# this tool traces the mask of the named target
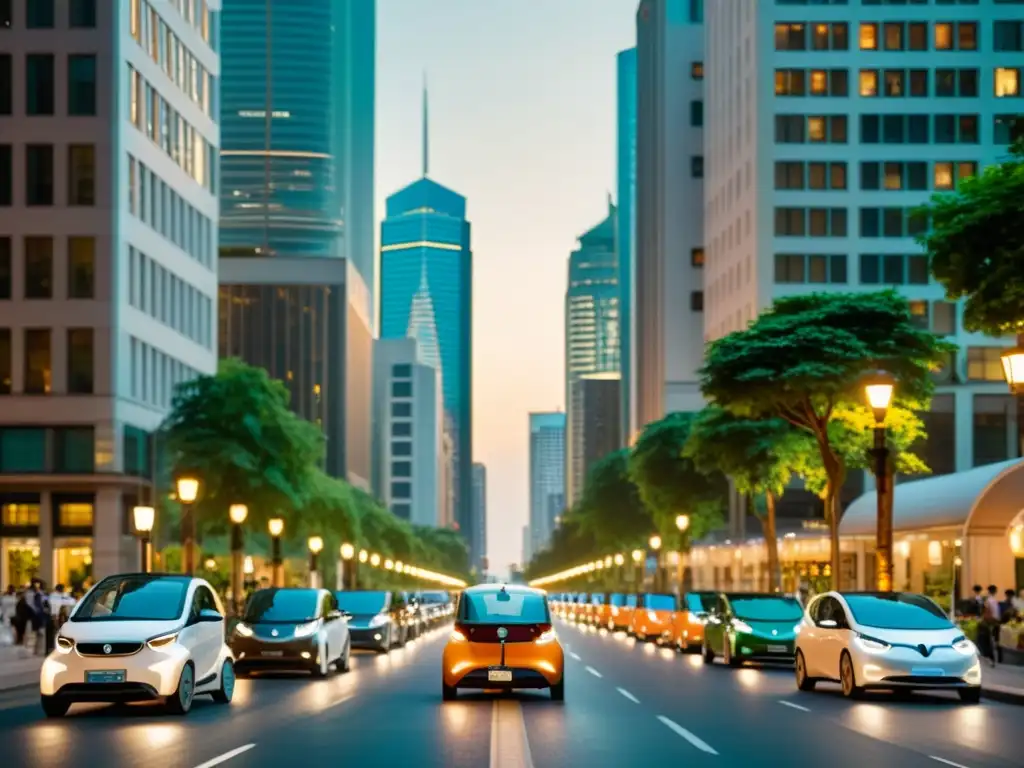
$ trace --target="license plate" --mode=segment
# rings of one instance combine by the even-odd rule
[[[505,683],[512,682],[512,674],[511,670],[499,670],[493,669],[488,671],[488,682],[503,682]]]
[[[766,650],[770,653],[785,653],[789,650],[786,646],[780,645],[768,645]]]
[[[109,684],[124,683],[126,678],[126,670],[96,670],[94,671],[87,671],[85,677],[85,683]]]
[[[261,654],[264,657],[283,657],[283,651],[262,651]]]
[[[934,677],[943,676],[943,670],[938,668],[912,668],[912,676],[921,677]]]

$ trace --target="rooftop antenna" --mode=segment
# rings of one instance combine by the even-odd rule
[[[422,169],[424,178],[428,177],[429,167],[429,131],[428,108],[428,99],[427,76],[424,70],[423,77],[422,104]]]

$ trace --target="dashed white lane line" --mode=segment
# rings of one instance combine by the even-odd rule
[[[352,693],[354,694],[349,694],[342,697],[337,700],[331,702],[320,708],[320,711],[326,710],[340,705],[354,698],[356,694]]]
[[[603,675],[591,666],[587,666],[586,669],[589,673],[599,678],[603,677]]]
[[[930,759],[954,768],[968,768],[961,764],[933,755],[929,755]]]
[[[627,690],[620,687],[616,689],[620,694],[629,700],[637,704],[641,703],[636,697]]]
[[[571,658],[577,661],[581,661],[581,657],[578,654],[574,652],[570,652],[569,654]]]
[[[691,732],[676,723],[667,717],[659,715],[658,719],[664,724],[695,747],[706,753],[713,755],[718,755],[719,753],[709,745]]]
[[[806,712],[812,711],[808,708],[788,701],[783,700],[779,700],[779,704],[786,706],[799,711]]]
[[[196,768],[212,768],[228,761],[254,748],[257,745],[254,743],[250,743],[224,753],[208,761],[196,766]]]

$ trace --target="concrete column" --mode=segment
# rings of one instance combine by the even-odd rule
[[[93,577],[96,581],[110,575],[123,572],[137,566],[139,557],[138,547],[133,547],[134,539],[123,534],[122,511],[122,493],[120,489],[102,489],[97,492],[94,510],[93,537]]]
[[[57,510],[53,510],[51,493],[45,491],[40,494],[39,533],[39,544],[40,556],[39,577],[47,581],[48,587],[54,586],[55,570],[54,543],[54,516]]]

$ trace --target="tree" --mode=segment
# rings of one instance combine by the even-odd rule
[[[599,549],[623,549],[646,541],[654,526],[650,512],[641,499],[638,489],[630,477],[628,470],[629,452],[625,449],[613,452],[598,462],[589,470],[581,500],[569,517],[577,521],[580,531],[591,536]]]
[[[451,529],[414,525],[411,530],[415,541],[421,543],[424,551],[424,566],[446,574],[462,577],[468,576],[470,570],[469,551],[465,539],[458,532]]]
[[[674,538],[679,535],[674,519],[683,512],[690,516],[690,525],[686,533],[691,539],[699,539],[717,525],[727,498],[727,487],[724,477],[716,471],[705,473],[696,468],[692,458],[684,454],[684,448],[690,435],[696,416],[690,413],[675,412],[647,425],[635,445],[628,461],[629,476],[637,487],[642,500],[652,515],[657,528],[664,538]]]
[[[931,228],[918,239],[929,255],[933,277],[945,288],[947,297],[952,300],[965,299],[963,322],[965,329],[997,336],[1011,333],[1024,334],[1024,170],[1024,138],[1014,145],[1006,162],[988,166],[981,175],[961,180],[955,192],[935,195],[918,213],[928,216]]]
[[[815,441],[825,479],[825,515],[830,527],[832,581],[835,588],[840,588],[839,494],[846,476],[847,462],[834,443],[832,425],[837,418],[837,408],[858,406],[864,401],[863,376],[881,368],[897,378],[897,403],[927,408],[933,387],[929,372],[938,368],[954,346],[915,326],[906,300],[891,290],[873,293],[818,293],[782,298],[744,330],[734,332],[709,344],[701,373],[701,390],[709,400],[738,416],[757,419],[779,417],[808,434]]]
[[[776,501],[782,494],[792,478],[805,464],[807,454],[815,449],[806,433],[781,418],[752,419],[736,416],[721,407],[709,406],[702,411],[694,424],[684,450],[685,455],[691,459],[698,470],[709,474],[720,472],[732,479],[738,492],[754,498],[753,508],[763,525],[771,589],[777,591],[782,589],[776,526]],[[765,502],[765,514],[761,515],[755,499],[762,495]]]

